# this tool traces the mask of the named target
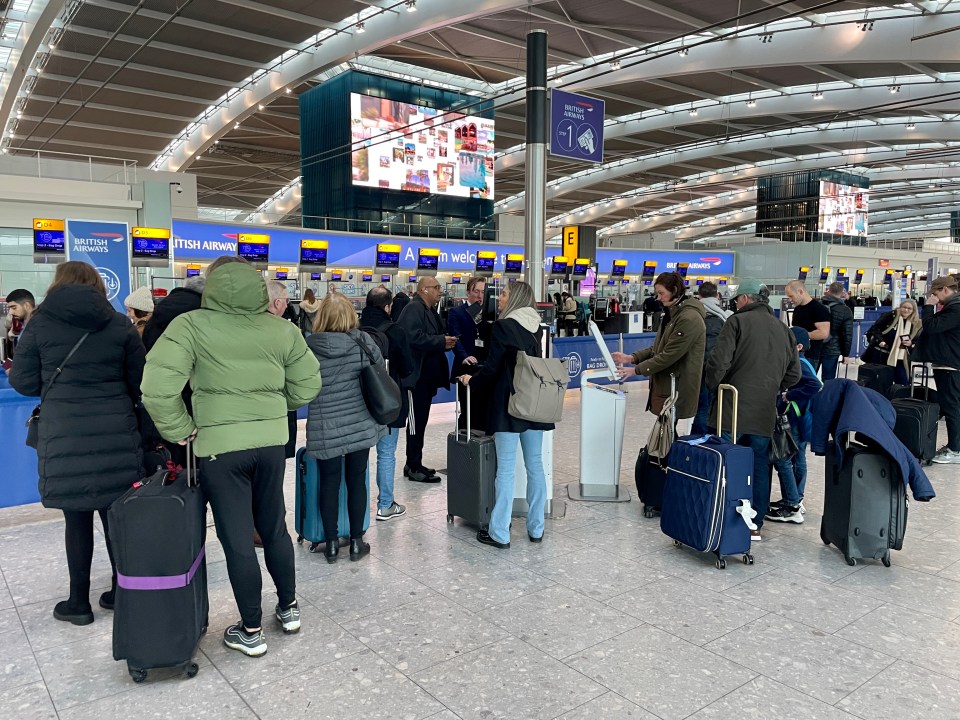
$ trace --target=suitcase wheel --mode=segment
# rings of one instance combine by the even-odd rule
[[[656,513],[656,509],[653,506],[645,505],[643,507],[643,513],[644,517],[649,519],[654,517]]]
[[[309,546],[309,552],[314,553],[316,553],[320,551],[320,549],[321,543],[317,542],[312,542]]]
[[[888,551],[881,560],[884,566],[889,568],[891,565],[890,555]]]
[[[131,677],[135,683],[143,683],[147,678],[147,671],[142,669],[138,669],[130,668],[129,673]]]
[[[749,565],[754,565],[754,559],[753,554],[747,553],[742,556],[742,560],[744,564]]]
[[[303,535],[298,535],[297,538],[297,543],[302,545],[304,539]]]
[[[453,515],[448,513],[446,517],[446,520],[448,524],[452,524],[454,521],[454,517]]]
[[[192,678],[196,676],[199,671],[199,667],[197,663],[193,662],[188,662],[184,667],[184,672],[188,678]]]
[[[680,548],[682,547],[682,545],[679,540],[674,540],[673,543],[675,547]]]
[[[849,566],[854,566],[856,565],[856,561],[855,559],[848,556],[844,556],[846,561]]]
[[[726,563],[725,559],[721,557],[722,558],[718,558],[715,564],[718,569],[723,570],[726,568]]]

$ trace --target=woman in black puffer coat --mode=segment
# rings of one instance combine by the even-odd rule
[[[48,293],[24,331],[10,374],[10,385],[23,395],[39,397],[52,381],[58,366],[63,370],[43,400],[38,436],[39,490],[43,506],[63,510],[65,519],[65,541],[70,580],[70,598],[55,605],[54,618],[80,625],[90,624],[94,618],[89,599],[91,566],[94,540],[93,511],[99,511],[113,566],[106,511],[110,504],[143,477],[141,445],[134,408],[139,401],[145,353],[140,337],[128,318],[115,310],[107,300],[104,282],[93,267],[73,261],[59,265]],[[114,566],[112,589],[101,596],[100,606],[112,610],[116,577]],[[87,337],[66,364],[65,357],[86,332]]]

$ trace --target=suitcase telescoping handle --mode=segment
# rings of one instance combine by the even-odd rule
[[[722,418],[723,414],[723,397],[726,392],[731,393],[732,399],[732,411],[731,434],[732,441],[736,443],[737,437],[738,405],[738,390],[735,386],[728,384],[719,384],[717,392],[717,430],[718,434],[722,434],[723,430]]]
[[[471,390],[469,384],[464,385],[466,392],[467,405],[466,432],[467,440],[469,441],[471,434]],[[461,407],[459,401],[459,395],[457,395],[455,406],[455,426],[454,430],[456,435],[459,435],[459,420],[461,413]]]
[[[186,483],[188,487],[194,488],[199,485],[198,476],[197,460],[194,448],[194,439],[188,438],[186,444],[186,460],[187,464],[186,471]]]

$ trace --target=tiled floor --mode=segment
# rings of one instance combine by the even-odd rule
[[[632,485],[633,459],[650,425],[642,385],[632,385],[628,401],[628,434],[621,479],[635,497],[629,504],[567,503],[565,517],[549,521],[542,545],[527,543],[523,520],[514,521],[512,549],[502,552],[476,543],[473,529],[446,523],[445,488],[397,481],[397,497],[409,507],[406,516],[370,527],[371,556],[356,564],[344,559],[332,566],[297,545],[298,585],[304,625],[300,635],[284,636],[265,614],[269,652],[261,659],[248,659],[222,646],[221,630],[238,617],[216,539],[209,544],[211,627],[196,656],[202,670],[194,680],[158,675],[143,685],[132,684],[124,664],[112,660],[110,614],[96,608],[96,623],[82,629],[54,621],[51,611],[67,584],[59,515],[35,506],[0,511],[0,719],[254,718],[487,720],[491,718],[650,719],[955,720],[960,714],[960,467],[935,465],[929,472],[939,497],[931,504],[911,503],[906,544],[889,569],[871,561],[849,568],[835,549],[823,546],[818,534],[823,462],[811,456],[805,525],[766,525],[751,568],[734,561],[718,572],[709,558],[674,548],[654,520],[643,519]],[[577,482],[579,398],[571,391],[565,420],[556,433],[554,467],[557,499],[566,498],[566,483]],[[436,408],[428,436],[427,464],[443,467],[451,407]],[[110,568],[101,542],[94,564],[95,585],[107,586]],[[268,614],[276,599],[267,591],[263,605]],[[286,488],[292,508],[292,463]]]

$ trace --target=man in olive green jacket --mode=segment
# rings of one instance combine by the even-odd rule
[[[321,389],[319,365],[296,326],[267,312],[268,292],[262,276],[247,263],[234,257],[223,257],[210,266],[200,309],[180,316],[171,323],[149,353],[141,387],[144,405],[164,438],[175,443],[192,438],[200,464],[201,486],[210,502],[242,620],[224,632],[225,645],[255,657],[267,652],[261,625],[261,572],[252,541],[255,529],[262,538],[266,564],[276,586],[279,600],[275,614],[285,633],[299,631],[300,613],[296,603],[294,553],[285,520],[283,485],[285,466],[284,445],[288,437],[287,412],[312,401]],[[188,381],[193,391],[191,417],[180,393]]]

